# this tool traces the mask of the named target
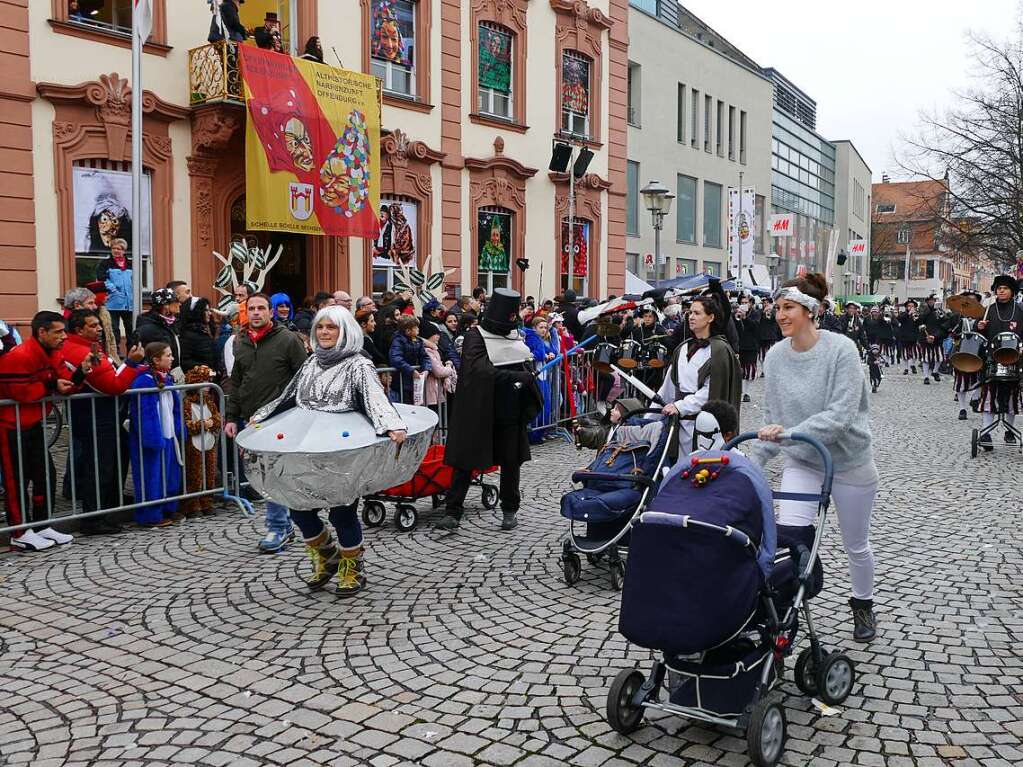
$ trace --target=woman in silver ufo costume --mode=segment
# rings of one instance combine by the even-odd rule
[[[352,314],[342,306],[328,306],[314,316],[311,342],[313,353],[279,397],[256,412],[250,420],[249,425],[262,422],[293,404],[300,408],[334,413],[355,410],[363,411],[378,435],[386,434],[394,443],[401,444],[407,435],[406,424],[388,398],[370,361],[362,354],[363,334]],[[306,582],[311,589],[321,588],[331,579],[334,569],[338,575],[337,594],[342,597],[352,596],[362,589],[366,582],[363,563],[364,550],[361,525],[357,514],[358,498],[353,503],[330,507],[329,518],[333,531],[323,523],[316,510],[291,509],[292,518],[301,531],[313,563],[313,572]]]

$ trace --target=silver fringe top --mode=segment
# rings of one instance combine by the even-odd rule
[[[327,368],[321,367],[315,356],[310,356],[279,397],[261,408],[250,418],[250,423],[266,420],[282,402],[294,396],[297,406],[305,409],[327,412],[361,411],[370,419],[376,434],[382,435],[389,431],[406,430],[406,425],[388,398],[371,361],[361,354],[354,354]]]

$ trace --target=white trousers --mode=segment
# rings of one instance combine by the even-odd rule
[[[870,484],[851,484],[843,479],[843,474],[839,473],[834,476],[832,488],[832,507],[836,510],[845,550],[849,559],[849,570],[853,597],[866,600],[872,599],[875,563],[869,540],[870,521],[877,489],[877,479]],[[823,473],[801,465],[786,464],[782,474],[781,491],[819,494],[824,479]],[[793,526],[808,526],[815,523],[817,512],[817,503],[798,501],[779,501],[778,524]]]
[[[994,423],[994,414],[990,412],[982,412],[982,423],[983,427],[987,427]],[[1005,420],[1010,425],[1015,425],[1015,414],[1008,413],[1010,414],[1005,414]]]

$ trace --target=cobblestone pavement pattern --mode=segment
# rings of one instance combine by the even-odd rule
[[[606,689],[619,669],[650,658],[616,634],[618,600],[605,570],[584,564],[584,578],[575,588],[564,585],[557,557],[565,529],[556,509],[570,472],[587,458],[564,444],[550,444],[525,468],[523,522],[513,534],[496,531],[496,512],[470,511],[461,532],[443,537],[431,531],[428,511],[416,532],[399,535],[391,525],[367,532],[370,589],[355,601],[341,602],[328,593],[309,594],[300,581],[309,563],[300,545],[278,556],[257,555],[258,523],[231,513],[162,531],[134,531],[113,539],[83,539],[62,552],[0,558],[4,610],[0,622],[0,765],[307,765],[546,766],[746,764],[744,739],[735,734],[656,715],[630,739],[610,731],[603,718]],[[883,476],[872,537],[878,561],[880,637],[867,648],[851,643],[845,560],[834,527],[826,544],[827,588],[815,605],[821,633],[831,647],[845,647],[858,665],[860,685],[837,716],[821,717],[790,681],[784,683],[790,735],[785,765],[1019,765],[1023,760],[1021,553],[1018,541],[1022,457],[1005,451],[970,460],[967,425],[954,420],[951,386],[891,375],[873,399],[877,459]],[[760,381],[744,412],[746,427],[759,423]]]

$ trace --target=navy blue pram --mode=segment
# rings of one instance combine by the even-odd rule
[[[560,558],[566,583],[573,586],[581,577],[581,553],[594,565],[607,556],[613,586],[620,591],[624,580],[625,567],[620,550],[627,547],[632,522],[656,494],[658,476],[665,463],[668,449],[678,428],[677,417],[661,419],[659,435],[654,443],[617,444],[615,437],[621,426],[648,425],[652,422],[641,417],[648,414],[660,414],[659,408],[629,412],[622,419],[586,470],[573,473],[572,480],[584,486],[566,493],[561,500],[561,515],[569,521],[569,537],[564,543]]]
[[[852,660],[840,653],[827,653],[817,639],[807,601],[821,589],[822,573],[817,559],[830,499],[832,468],[830,453],[815,439],[791,433],[782,437],[815,446],[822,458],[825,478],[820,494],[771,492],[761,472],[742,455],[726,450],[757,435],[746,433],[725,446],[726,451],[705,451],[677,464],[665,478],[656,497],[633,524],[618,630],[631,642],[660,653],[649,676],[634,668],[621,670],[609,689],[606,713],[608,724],[625,735],[639,728],[645,709],[661,710],[698,721],[745,730],[750,759],[759,767],[774,767],[784,751],[786,720],[780,697],[770,694],[783,674],[783,660],[793,652],[802,615],[810,642],[795,663],[795,682],[801,691],[834,706],[850,695],[856,677]],[[772,500],[804,501],[818,503],[817,527],[782,528],[786,536],[778,541]],[[661,689],[667,690],[668,702],[661,702]]]

